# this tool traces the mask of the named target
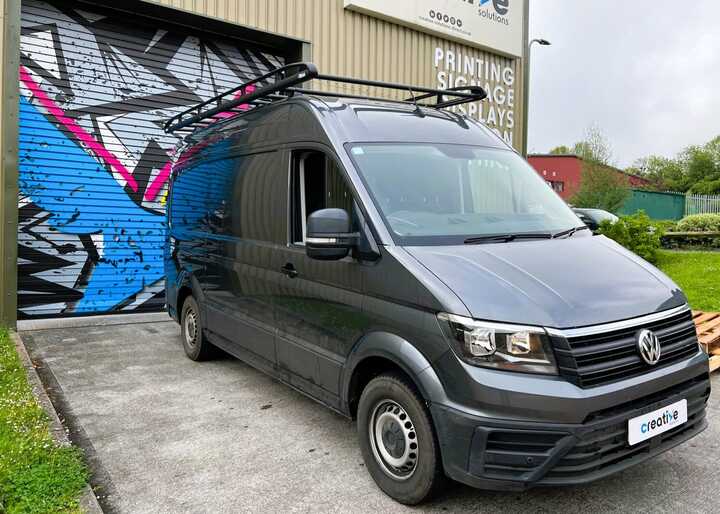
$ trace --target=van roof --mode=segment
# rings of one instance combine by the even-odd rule
[[[340,97],[316,97],[308,94],[305,98],[298,97],[296,101],[306,102],[323,115],[325,129],[332,127],[340,133],[344,142],[371,141],[404,141],[467,144],[508,148],[506,143],[484,124],[465,115],[447,110],[372,100],[352,100]]]
[[[217,121],[192,133],[185,141],[191,146],[221,133],[224,137],[232,136],[232,132],[242,132],[249,144],[261,138],[266,141],[271,137],[281,143],[304,140],[313,140],[339,144],[350,142],[418,142],[464,144],[509,149],[513,149],[494,132],[482,123],[467,116],[445,110],[379,100],[356,99],[308,94],[298,94],[288,98]],[[256,130],[263,134],[255,138],[250,134]],[[275,129],[269,131],[269,125],[273,125]]]
[[[480,123],[467,117],[442,110],[460,108],[464,104],[487,99],[487,92],[480,86],[470,85],[441,89],[356,78],[321,74],[313,63],[299,62],[279,67],[176,114],[165,123],[165,131],[170,133],[198,128],[185,141],[185,145],[205,144],[226,136],[234,129],[239,134],[234,144],[250,145],[270,140],[281,144],[293,141],[325,141],[334,146],[340,143],[380,141],[451,143],[510,148],[502,139]],[[347,91],[331,92],[324,89],[308,89],[308,83],[313,81],[363,91],[381,89],[395,91],[391,98],[365,95]]]

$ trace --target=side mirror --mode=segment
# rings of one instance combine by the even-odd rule
[[[307,219],[307,232],[305,241],[307,257],[319,260],[337,260],[342,259],[348,255],[350,249],[357,245],[358,234],[350,232],[351,226],[350,217],[344,209],[328,208],[313,212]]]

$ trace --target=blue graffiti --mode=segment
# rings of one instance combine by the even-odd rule
[[[29,101],[21,96],[20,102],[21,120],[19,143],[19,185],[22,192],[41,208],[51,214],[48,222],[51,228],[65,234],[79,235],[100,234],[103,240],[99,258],[87,276],[82,298],[74,307],[74,312],[105,311],[110,310],[163,277],[162,255],[165,232],[165,217],[148,211],[135,204],[107,169],[55,126]]]

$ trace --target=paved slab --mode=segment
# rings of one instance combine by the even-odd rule
[[[195,363],[183,357],[178,326],[170,321],[137,324],[28,331],[21,333],[64,416],[73,427],[73,437],[86,446],[105,486],[102,499],[108,512],[139,513],[178,512],[403,512],[407,511],[538,512],[711,512],[717,507],[720,446],[720,381],[716,374],[709,412],[710,428],[694,440],[650,462],[590,486],[561,489],[540,489],[521,494],[477,491],[460,485],[451,486],[436,502],[411,510],[390,500],[377,489],[363,467],[353,423],[236,360],[228,358],[206,363]]]

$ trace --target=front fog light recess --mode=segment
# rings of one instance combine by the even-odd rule
[[[463,361],[476,366],[544,374],[557,374],[557,368],[548,337],[544,329],[537,327],[484,322],[461,316],[440,312],[438,319],[455,352]]]

